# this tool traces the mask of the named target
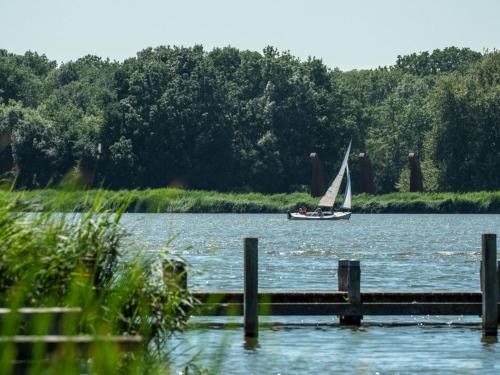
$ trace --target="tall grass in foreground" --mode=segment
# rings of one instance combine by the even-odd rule
[[[13,192],[0,190],[0,205],[13,201],[15,210],[24,210],[28,201],[29,208],[35,210],[84,211],[92,208],[95,197],[104,198],[109,209],[113,210],[122,206],[127,212],[164,213],[174,212],[179,213],[283,213],[289,210],[297,210],[300,206],[315,207],[320,199],[313,198],[307,193],[276,194],[270,195],[258,193],[222,193],[209,191],[184,190],[169,188],[161,189],[131,190],[110,191],[106,190],[63,190],[49,189]],[[447,193],[394,193],[382,195],[373,195],[361,194],[353,196],[353,211],[357,213],[500,213],[500,191],[493,192]],[[342,197],[338,197],[338,204],[340,205]]]
[[[119,350],[117,344],[102,342],[92,344],[86,361],[81,357],[75,346],[66,345],[63,351],[53,353],[49,362],[45,361],[47,352],[42,344],[34,352],[35,360],[29,373],[36,374],[78,374],[82,373],[101,374],[170,374],[168,354],[163,350],[165,342],[173,332],[184,329],[187,321],[189,308],[194,304],[188,292],[173,284],[165,286],[155,268],[165,259],[150,259],[138,256],[123,262],[120,251],[125,233],[118,224],[124,208],[117,207],[113,214],[103,209],[105,197],[95,197],[92,201],[84,204],[90,209],[77,218],[50,211],[36,214],[13,212],[13,204],[0,205],[0,307],[10,307],[14,312],[18,307],[39,306],[81,307],[82,314],[70,316],[62,322],[62,334],[69,335],[81,334],[106,336],[111,335],[140,335],[143,339],[140,350],[128,354]],[[0,341],[0,374],[14,374],[15,346],[7,338],[22,334],[47,334],[52,324],[49,316],[35,322],[21,321],[18,314],[13,313],[0,322],[0,335],[8,340]]]

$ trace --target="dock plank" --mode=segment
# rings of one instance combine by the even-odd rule
[[[395,302],[387,302],[365,303],[357,306],[344,302],[322,303],[308,303],[267,303],[259,304],[259,316],[288,316],[315,315],[319,316],[324,315],[376,315],[380,316],[387,315],[472,315],[481,316],[481,302],[403,302],[399,303]],[[243,312],[243,304],[237,303],[215,303],[202,305],[199,311],[195,312],[194,315],[205,316],[241,316]]]

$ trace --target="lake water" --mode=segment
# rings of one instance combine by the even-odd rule
[[[481,232],[500,233],[500,215],[353,215],[349,221],[323,222],[287,221],[285,215],[263,214],[125,214],[122,221],[131,234],[131,242],[145,248],[153,256],[167,245],[173,255],[184,258],[190,265],[188,286],[195,291],[242,291],[243,239],[246,235],[259,237],[259,290],[270,291],[337,290],[336,271],[338,258],[361,260],[361,291],[478,291]],[[177,369],[192,356],[196,356],[198,363],[211,367],[218,365],[216,372],[243,374],[347,373],[500,373],[500,344],[482,341],[479,317],[450,317],[417,316],[413,317],[366,317],[359,329],[338,327],[336,317],[304,318],[269,317],[260,321],[276,322],[281,325],[261,328],[258,347],[249,348],[245,345],[241,328],[221,329],[217,326],[193,329],[172,339],[170,349]],[[221,323],[224,318],[194,318],[199,323]]]

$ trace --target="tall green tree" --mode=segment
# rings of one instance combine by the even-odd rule
[[[472,67],[465,76],[453,75],[444,77],[440,80],[433,98],[435,114],[435,121],[429,141],[429,156],[439,171],[439,186],[441,190],[467,191],[478,190],[493,190],[498,189],[500,181],[500,165],[498,161],[500,154],[500,53],[496,52],[486,55],[481,63]]]

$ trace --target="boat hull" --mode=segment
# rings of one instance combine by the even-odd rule
[[[288,212],[288,219],[291,220],[345,220],[349,220],[350,216],[351,216],[351,212],[336,212],[322,215],[322,216],[316,214],[316,215],[311,213],[306,215],[298,213],[294,213]]]

